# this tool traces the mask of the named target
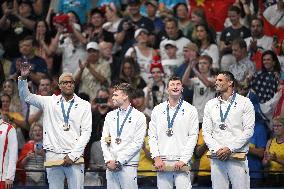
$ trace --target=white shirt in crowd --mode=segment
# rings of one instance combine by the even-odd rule
[[[16,165],[17,160],[18,156],[18,146],[16,133],[16,129],[11,125],[7,123],[2,121],[2,119],[0,119],[0,170],[0,181],[11,180],[13,181],[15,177]]]
[[[168,128],[167,115],[167,109],[168,101],[166,101],[154,107],[153,112],[152,110],[151,120],[149,124],[149,132],[148,130],[150,150],[152,158],[159,156],[163,159],[168,160],[179,160],[185,163],[189,162],[192,156],[197,140],[199,127],[198,124],[198,114],[196,108],[184,100],[177,114],[172,127],[173,131],[173,135],[169,137],[166,132]],[[169,106],[169,114],[171,120],[178,105],[173,108]]]
[[[92,122],[91,107],[90,103],[80,98],[74,94],[73,99],[66,102],[62,95],[42,96],[33,94],[29,92],[28,87],[27,81],[19,79],[18,83],[19,93],[21,97],[28,103],[38,108],[43,110],[43,147],[45,150],[53,152],[59,154],[68,154],[69,158],[73,161],[75,161],[80,158],[83,154],[86,145],[89,140],[91,134],[92,126]],[[71,108],[70,112],[69,121],[70,129],[66,132],[63,127],[64,123],[63,114],[61,108],[61,102],[63,99],[64,109],[66,113],[70,104],[74,100],[73,106]]]
[[[230,110],[226,119],[225,120],[226,130],[221,130],[219,126],[221,124],[220,109],[220,105],[224,115],[231,101],[232,95],[228,101],[224,101],[219,97],[209,100],[206,105],[204,111],[204,115],[202,129],[204,139],[210,151],[217,152],[220,148],[224,147],[228,147],[232,152],[247,152],[249,145],[249,140],[252,136],[254,131],[255,119],[255,114],[253,105],[249,99],[243,96],[236,94],[235,100],[231,106]]]
[[[262,51],[271,50],[272,48],[273,38],[268,36],[264,36],[266,35],[263,36],[260,38],[255,41],[257,41],[257,45],[258,49],[260,49]],[[248,49],[249,51],[250,44],[252,40],[252,37],[249,37],[245,39],[246,44],[247,44]]]
[[[206,103],[210,100],[215,97],[215,93],[216,94],[214,89],[206,86],[205,85],[198,77],[195,77],[190,79],[190,85],[189,87],[193,88],[194,93],[193,95],[193,99],[192,103],[194,107],[195,106],[198,112],[199,123],[202,123],[203,119],[204,109]],[[210,81],[215,82],[215,78],[211,77],[206,78]]]
[[[184,45],[185,47],[188,43],[192,42],[190,40],[185,37],[180,37],[179,39],[175,40],[174,40],[177,46],[177,51],[176,53],[177,59],[180,59],[182,63],[184,60],[183,51]],[[160,49],[161,58],[162,60],[170,58],[167,55],[165,48],[165,46],[166,42],[170,39],[165,39],[161,41],[159,49]]]
[[[119,128],[121,127],[122,123],[126,116],[131,106],[127,106],[129,107],[125,110],[119,108],[114,110],[110,112],[106,115],[102,134],[101,143],[102,148],[105,162],[112,160],[118,161],[123,165],[127,165],[138,166],[139,159],[140,153],[139,153],[143,143],[146,132],[147,125],[146,124],[146,119],[145,115],[141,112],[134,108],[132,110],[127,119],[125,123],[121,134],[119,138],[120,138],[122,143],[118,144],[114,141],[117,137],[117,112],[119,112]],[[111,136],[111,144],[109,145],[105,142],[105,138]]]

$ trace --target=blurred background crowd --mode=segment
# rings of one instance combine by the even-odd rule
[[[77,94],[92,104],[93,126],[91,138],[84,155],[87,169],[85,178],[86,185],[105,185],[104,162],[100,145],[101,134],[105,116],[113,107],[111,99],[113,85],[122,82],[129,82],[137,89],[131,104],[150,118],[153,107],[167,99],[167,81],[170,76],[175,75],[181,78],[184,85],[183,98],[198,109],[200,126],[202,124],[203,110],[206,102],[217,95],[214,90],[215,77],[219,70],[226,70],[232,72],[237,80],[236,91],[250,98],[254,105],[256,118],[254,134],[250,141],[248,156],[251,184],[256,187],[264,185],[283,186],[284,172],[284,97],[283,92],[284,69],[284,0],[110,0],[0,0],[0,70],[1,118],[16,127],[19,153],[17,179],[17,185],[46,185],[43,163],[45,154],[42,148],[42,111],[23,102],[18,95],[17,80],[21,63],[25,62],[31,64],[31,73],[28,79],[30,91],[42,95],[59,95],[58,76],[63,72],[72,72],[75,78]],[[200,133],[191,164],[193,170],[192,177],[194,185],[203,186],[210,186],[210,162],[205,155],[208,149]],[[141,151],[138,182],[140,186],[156,186],[156,173],[150,171],[153,163],[149,151],[147,135]]]

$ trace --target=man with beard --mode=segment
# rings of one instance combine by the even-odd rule
[[[234,92],[235,79],[232,73],[227,71],[223,71],[217,76],[215,85],[216,87],[216,91],[219,92],[220,96],[210,100],[205,105],[202,129],[205,142],[212,154],[211,165],[211,177],[213,189],[229,188],[229,180],[232,184],[232,188],[237,189],[241,188],[245,189],[250,188],[249,179],[248,163],[246,157],[244,161],[235,160],[230,157],[232,153],[240,152],[247,153],[249,148],[249,139],[253,136],[255,121],[255,114],[253,105],[249,99]]]

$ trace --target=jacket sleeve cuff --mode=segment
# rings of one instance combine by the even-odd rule
[[[76,157],[74,154],[70,153],[69,152],[68,157],[74,162],[76,162],[79,158],[80,157]]]

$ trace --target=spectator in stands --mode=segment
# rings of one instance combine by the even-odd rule
[[[173,9],[174,16],[178,19],[178,28],[182,31],[183,35],[187,37],[190,36],[191,32],[193,29],[193,24],[190,19],[189,17],[189,13],[187,4],[185,3],[179,3],[175,5]]]
[[[268,141],[264,155],[263,164],[268,167],[269,171],[282,171],[282,173],[272,173],[274,172],[269,173],[268,177],[267,178],[267,185],[277,187],[283,187],[284,185],[283,179],[284,177],[283,170],[284,172],[284,122],[283,111],[280,116],[273,119],[273,125],[274,123],[273,129],[274,137]]]
[[[148,46],[148,38],[149,34],[148,30],[147,30],[143,28],[140,28],[135,31],[134,37],[137,43],[135,44],[130,48],[128,50],[125,55],[125,57],[131,57],[139,64],[140,70],[140,75],[147,83],[149,80],[149,68],[152,60],[155,55],[157,54],[155,50],[152,48]]]
[[[174,75],[176,70],[183,62],[183,60],[177,57],[177,54],[178,46],[176,42],[172,40],[166,40],[164,44],[165,51],[168,58],[161,61],[162,64],[164,69],[164,76],[167,81],[171,76],[173,76]]]
[[[247,82],[247,78],[251,77],[255,72],[256,71],[255,66],[255,65],[249,58],[247,54],[247,47],[246,42],[242,39],[237,39],[233,41],[232,46],[232,53],[236,60],[236,63],[229,66],[228,70],[233,74],[237,82],[242,83],[242,84],[246,82]]]
[[[183,78],[183,76],[189,64],[193,61],[197,59],[199,55],[199,51],[197,45],[194,43],[189,43],[184,47],[183,52],[184,56],[184,60],[183,64],[179,66],[176,70],[175,76],[176,75],[181,78]],[[185,101],[190,102],[192,103],[193,93],[193,91],[188,89],[186,86],[183,91],[183,97]],[[193,74],[192,74],[188,77],[192,78],[193,76]]]
[[[265,51],[262,55],[262,69],[253,75],[251,79],[250,85],[257,95],[259,99],[260,103],[264,103],[271,99],[274,96],[278,89],[279,82],[279,78],[281,69],[279,61],[276,55],[273,51],[269,50]]]
[[[169,11],[173,9],[178,3],[186,3],[186,1],[184,0],[159,0],[159,8],[161,12],[165,11]]]
[[[26,129],[27,129],[25,120],[23,116],[19,113],[18,112],[10,111],[9,108],[11,102],[11,98],[10,96],[6,94],[2,94],[1,97],[1,103],[2,105],[0,109],[0,113],[3,121],[4,121],[10,124],[14,127],[16,128],[18,145],[17,149],[22,149],[23,146],[25,142],[25,139],[22,132],[21,128]]]
[[[194,8],[191,13],[191,19],[192,25],[189,31],[189,32],[188,36],[185,37],[188,37],[192,42],[196,43],[197,38],[196,33],[196,28],[195,26],[200,23],[207,23],[206,14],[203,8]]]
[[[93,27],[90,34],[89,32],[88,34],[88,38],[87,42],[92,41],[99,43],[103,41],[112,42],[113,44],[114,40],[114,33],[107,31],[103,26],[106,21],[105,13],[100,9],[96,8],[95,8],[91,10],[89,24]]]
[[[35,39],[35,55],[36,55],[44,59],[47,65],[48,73],[53,73],[53,57],[56,51],[57,43],[56,45],[56,40],[52,38],[51,32],[45,20],[40,20],[36,22],[35,27],[34,35]],[[60,37],[58,33],[56,37]]]
[[[251,0],[236,0],[233,4],[233,6],[235,6],[239,8],[241,12],[240,13],[240,23],[246,27],[249,28],[250,24],[251,18],[253,14],[254,3],[251,2]],[[224,27],[226,28],[232,25],[231,19],[227,17],[224,23]]]
[[[87,20],[87,17],[88,13],[92,7],[92,2],[88,0],[75,0],[77,1],[69,0],[57,0],[58,4],[57,3],[58,13],[68,13],[69,11],[73,11],[79,16],[80,22],[80,23],[85,24]]]
[[[119,77],[119,82],[126,82],[130,84],[135,88],[142,89],[145,87],[146,87],[146,83],[142,77],[140,75],[140,69],[138,64],[134,59],[130,57],[126,57],[122,62],[121,67],[121,69]]]
[[[19,93],[17,88],[17,84],[14,80],[10,79],[8,79],[3,82],[2,90],[3,94],[6,94],[10,96],[11,97],[11,101],[9,109],[10,111],[22,113],[23,107],[21,103],[21,101],[19,97]]]
[[[97,92],[96,98],[93,100],[92,104],[92,130],[91,137],[89,142],[90,146],[90,166],[88,166],[92,169],[97,168],[104,168],[104,162],[100,139],[101,139],[103,126],[105,119],[106,114],[110,111],[111,111],[111,109],[108,105],[108,99],[111,97],[107,88],[100,88]]]
[[[159,17],[157,13],[158,13],[159,6],[157,1],[155,0],[147,0],[145,3],[145,4],[147,11],[147,16],[149,19],[153,21],[154,25],[155,28],[154,33],[157,34],[164,29],[164,25],[163,20]]]
[[[118,31],[118,27],[120,23],[122,20],[119,9],[118,9],[113,5],[115,4],[110,3],[110,4],[106,6],[105,10],[105,14],[106,20],[107,21],[103,26],[104,29],[113,34],[114,34]]]
[[[160,46],[160,50],[161,58],[162,60],[167,59],[169,58],[166,53],[165,48],[165,44],[168,40],[172,40],[175,41],[178,48],[177,51],[177,58],[183,61],[183,49],[190,41],[190,40],[183,36],[181,30],[179,30],[177,21],[173,18],[168,18],[165,22],[165,24],[166,38],[161,41]]]
[[[232,26],[230,26],[224,29],[221,34],[220,41],[220,51],[224,51],[222,50],[227,47],[232,41],[238,38],[242,38],[244,39],[251,36],[250,31],[250,30],[241,24],[240,21],[241,11],[239,7],[235,6],[231,6],[228,11],[228,16],[231,22],[232,22]]]
[[[193,99],[192,103],[196,108],[198,112],[198,114],[199,124],[201,128],[203,118],[203,114],[205,105],[209,100],[214,98],[215,96],[215,77],[212,72],[212,59],[210,56],[206,55],[201,55],[198,59],[198,60],[191,61],[186,70],[183,76],[182,81],[183,85],[188,87],[192,89],[194,93],[193,95]],[[195,76],[196,77],[190,78],[188,77],[192,74],[190,73],[193,72]]]
[[[158,57],[154,57],[154,58],[150,66],[151,79],[150,80],[147,84],[147,87],[144,88],[145,96],[145,106],[151,110],[157,105],[164,101],[168,98],[168,93],[166,89],[166,84],[164,80],[165,79],[164,74],[164,70],[162,65]]]
[[[17,147],[18,145],[16,137],[16,131],[14,127],[8,123],[6,122],[0,117],[0,133],[1,131],[0,139],[0,143],[1,143],[0,147],[2,152],[7,152],[5,153],[1,153],[0,159],[2,163],[0,165],[1,170],[0,187],[2,189],[9,189],[13,187],[14,177],[15,179],[16,164],[18,153],[18,149]]]
[[[248,164],[250,172],[250,186],[253,187],[259,187],[263,185],[263,181],[264,175],[260,172],[263,170],[262,161],[264,154],[264,152],[268,138],[268,127],[266,123],[267,119],[262,112],[257,95],[252,91],[248,91],[248,89],[244,89],[249,93],[247,94],[243,94],[245,95],[250,99],[254,106],[255,114],[255,122],[254,133],[249,142],[249,150],[247,156],[248,160]]]
[[[3,45],[4,45],[8,57],[13,58],[19,56],[19,51],[17,47],[18,43],[24,38],[29,35],[32,35],[32,33],[34,29],[35,24],[35,20],[36,18],[33,10],[32,1],[30,0],[20,0],[18,8],[14,6],[14,9],[10,7],[8,7],[4,10],[4,14],[0,20],[0,28],[6,31]]]
[[[18,162],[18,166],[19,168],[23,168],[26,170],[32,170],[43,171],[41,172],[28,171],[24,174],[26,174],[26,178],[23,178],[25,186],[39,186],[46,185],[45,178],[44,167],[44,163],[45,153],[43,149],[42,143],[43,137],[43,132],[42,125],[36,122],[35,122],[31,125],[30,132],[30,140],[26,143],[25,144],[19,156]]]
[[[260,50],[262,52],[266,50],[271,50],[272,48],[272,46],[273,38],[264,34],[263,26],[263,22],[261,19],[257,18],[253,18],[250,25],[251,35],[251,37],[245,38],[246,43],[250,54],[252,54],[256,53],[257,50]]]
[[[265,25],[265,32],[271,35],[275,35],[279,37],[280,41],[284,39],[284,35],[283,31],[284,27],[284,16],[283,18],[284,10],[284,1],[282,0],[278,0],[277,3],[266,8],[263,13],[263,18]]]
[[[100,59],[99,45],[95,42],[89,42],[87,45],[86,49],[88,53],[87,59],[85,60],[79,60],[79,68],[76,72],[75,77],[75,82],[80,83],[79,90],[80,93],[83,92],[89,95],[91,101],[95,98],[98,90],[103,86],[108,86],[110,83],[110,79],[111,73],[110,66],[107,62],[102,62]]]
[[[62,54],[62,72],[69,72],[74,74],[75,72],[79,67],[78,63],[80,59],[83,60],[85,59],[87,55],[86,52],[85,48],[81,42],[79,37],[77,36],[78,32],[81,32],[80,26],[77,24],[72,23],[72,27],[73,29],[61,34],[59,38],[56,38],[57,50],[58,53]]]
[[[31,73],[29,77],[29,81],[30,79],[34,84],[38,84],[38,83],[40,79],[41,78],[46,75],[48,71],[47,69],[47,65],[44,59],[34,54],[35,41],[33,37],[32,36],[28,36],[19,42],[19,46],[21,54],[21,56],[15,59],[12,63],[10,73],[10,77],[16,80],[19,75],[20,69],[21,64],[26,63],[31,65]]]
[[[29,109],[28,120],[29,125],[31,125],[35,122],[36,122],[41,125],[43,124],[43,114],[42,110],[41,110],[36,107],[32,105],[28,105]],[[42,96],[51,96],[53,93],[51,85],[51,79],[48,77],[44,77],[40,79],[38,88],[37,93]]]
[[[284,39],[283,39],[279,47],[279,52],[276,54],[279,56],[277,56],[281,66],[281,70],[283,73],[284,69]]]
[[[196,34],[197,38],[196,43],[198,46],[200,55],[207,55],[211,57],[213,61],[212,64],[212,69],[217,70],[219,69],[219,50],[217,45],[216,44],[216,37],[213,32],[206,23],[200,23],[195,26],[196,28]]]
[[[5,54],[5,50],[1,42],[0,44],[0,63],[2,67],[1,76],[2,82],[4,81],[4,80],[9,78],[10,73],[11,61],[7,59],[4,55]],[[0,86],[2,86],[2,83],[1,84]]]
[[[148,120],[149,120],[149,119],[151,115],[151,111],[153,111],[146,106],[145,98],[145,94],[143,90],[144,89],[137,89],[134,94],[133,97],[132,101],[133,107],[134,107],[141,112],[144,113],[144,114]]]
[[[118,29],[116,37],[116,42],[121,45],[122,45],[122,52],[120,53],[124,54],[127,50],[127,49],[133,45],[134,41],[133,39],[134,35],[134,31],[139,28],[143,28],[150,32],[154,31],[154,26],[153,21],[148,18],[141,15],[140,12],[140,8],[141,4],[140,0],[129,0],[128,3],[128,9],[129,17],[124,18],[120,23],[118,27]]]
[[[256,69],[258,72],[261,68],[261,55],[264,51],[273,49],[272,48],[273,40],[273,38],[266,35],[264,35],[263,24],[264,24],[262,20],[258,18],[253,18],[250,25],[251,35],[252,36],[245,39],[245,40],[247,44],[249,55],[256,65]]]

